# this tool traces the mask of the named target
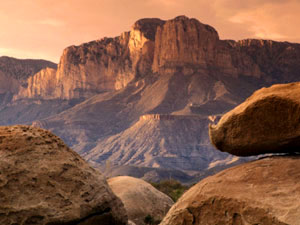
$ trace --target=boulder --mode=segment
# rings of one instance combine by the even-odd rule
[[[225,170],[213,176],[206,178],[194,186],[183,195],[172,207],[160,225],[205,225],[215,224],[246,225],[262,224],[265,225],[281,225],[285,224],[294,225],[299,224],[300,218],[300,156],[276,156],[247,163]]]
[[[98,172],[89,166],[80,156],[65,145],[63,141],[48,131],[28,126],[22,126],[0,127],[0,220],[0,224],[11,225],[15,224],[26,225],[36,224],[51,225],[64,225],[68,224],[85,225],[96,225],[127,224],[127,217],[123,204],[112,192],[103,176]]]
[[[121,176],[117,177],[111,178],[107,181],[109,185],[113,191],[121,200],[123,202],[128,215],[129,220],[136,224],[140,225],[144,224],[145,217],[149,216],[156,221],[161,221],[170,208],[174,203],[172,199],[166,195],[156,189],[148,183],[140,179],[127,176]]]
[[[269,153],[284,153],[299,152],[300,142],[300,83],[291,83],[287,84],[274,85],[268,88],[263,88],[257,91],[244,102],[223,116],[217,125],[210,125],[209,130],[210,139],[217,149],[239,156],[248,156]]]

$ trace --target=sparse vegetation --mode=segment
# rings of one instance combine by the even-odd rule
[[[156,225],[160,224],[161,221],[159,220],[155,220],[151,215],[147,215],[144,219],[144,223],[147,225]]]
[[[170,197],[171,197],[174,202],[176,202],[182,195],[185,191],[189,189],[189,186],[182,185],[181,183],[176,180],[172,179],[168,179],[170,180],[165,180],[158,182],[160,183],[155,183],[151,182],[151,183],[155,188],[164,193]]]

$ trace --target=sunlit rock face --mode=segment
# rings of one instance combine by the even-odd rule
[[[7,103],[12,99],[12,96],[18,94],[19,91],[25,89],[27,85],[28,81],[27,79],[32,76],[36,73],[43,69],[47,67],[55,69],[57,64],[47,61],[43,60],[17,59],[11,57],[3,56],[0,59],[0,105]]]
[[[115,196],[109,187],[104,176],[94,169],[89,166],[81,157],[65,145],[63,141],[48,131],[29,126],[12,126],[0,127],[0,152],[1,156],[0,161],[0,167],[1,171],[0,178],[3,183],[0,187],[1,198],[0,219],[0,224],[6,225],[27,224],[66,224],[93,225],[97,224],[108,225],[114,224],[119,225],[123,225],[127,224],[127,216],[123,205],[119,198]]]
[[[128,46],[130,52],[130,56],[132,63],[134,71],[140,75],[146,74],[152,71],[151,70],[154,55],[155,41],[155,36],[157,27],[163,25],[164,21],[157,19],[141,19],[134,24],[130,33],[130,38]]]
[[[25,96],[23,90],[18,98],[39,96],[43,98],[77,99],[90,97],[99,93],[118,90],[124,88],[132,81],[151,75],[180,74],[184,76],[197,75],[202,77],[207,76],[221,79],[221,77],[257,79],[261,82],[268,83],[287,81],[293,81],[299,74],[299,66],[300,48],[298,44],[283,43],[271,41],[249,39],[236,42],[231,40],[220,40],[217,31],[210,26],[184,16],[180,16],[166,21],[154,18],[142,19],[137,21],[132,27],[131,31],[123,33],[119,36],[114,38],[105,38],[76,46],[70,46],[64,50],[54,80],[48,83],[51,87],[45,85],[32,87]],[[44,77],[40,75],[35,78],[36,82]],[[51,88],[53,94],[47,94]],[[24,82],[30,84],[32,79]],[[51,80],[54,75],[51,73]]]
[[[253,162],[243,164],[223,171],[213,176],[211,176],[201,181],[186,192],[172,207],[160,225],[195,225],[218,224],[247,225],[261,224],[268,225],[295,225],[299,224],[300,218],[300,205],[299,201],[300,193],[300,182],[299,184],[300,171],[299,156],[287,156],[281,157],[264,158]]]
[[[212,27],[205,25],[194,19],[190,19],[184,16],[181,16],[168,21],[157,29],[155,41],[155,51],[153,67],[153,72],[166,72],[168,69],[172,71],[177,66],[183,66],[188,64],[197,65],[203,67],[207,67],[207,64],[213,60],[214,56],[214,50],[219,39],[217,32]]]
[[[126,85],[133,77],[131,70],[131,63],[128,50],[127,52],[127,45],[129,38],[129,33],[125,33],[117,38],[106,38],[99,41],[96,41],[84,44],[80,46],[72,46],[64,50],[62,57],[58,66],[58,70],[56,75],[57,89],[54,97],[70,99],[75,98],[88,97],[101,92],[118,89]]]
[[[267,153],[288,153],[299,152],[300,142],[300,129],[299,125],[300,115],[300,82],[295,83],[274,85],[268,88],[263,88],[257,91],[244,102],[232,110],[226,113],[216,125],[211,125],[209,131],[211,141],[215,145],[217,149],[239,156],[246,156],[257,155]]]
[[[18,96],[15,97],[15,99],[22,98],[41,98],[45,99],[52,98],[53,95],[56,89],[56,69],[48,68],[46,68],[37,73],[33,76],[29,77],[27,81],[27,87],[20,90]]]

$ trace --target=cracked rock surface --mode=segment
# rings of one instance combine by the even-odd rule
[[[40,225],[90,225],[127,224],[127,216],[123,205],[119,199],[113,194],[102,175],[92,168],[76,153],[69,148],[57,137],[48,131],[41,129],[28,126],[11,126],[9,127],[0,127],[0,224],[11,225],[29,225],[33,224]]]
[[[170,210],[160,225],[202,225],[219,224],[242,225],[282,225],[284,224],[295,225],[299,224],[300,218],[300,185],[299,181],[300,177],[300,156],[281,156],[266,158],[251,162],[228,169],[205,179],[200,182],[187,191]]]

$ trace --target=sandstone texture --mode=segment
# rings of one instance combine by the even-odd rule
[[[299,152],[300,144],[300,127],[299,123],[300,119],[300,83],[292,83],[286,84],[274,85],[268,88],[263,88],[257,91],[243,103],[224,115],[217,125],[211,125],[209,131],[211,141],[219,150],[228,152],[235,155],[242,156],[257,155],[267,153],[282,153]]]
[[[108,183],[112,190],[121,200],[123,202],[128,215],[129,220],[130,220],[136,224],[141,225],[145,224],[144,221],[145,217],[149,215],[157,221],[161,221],[170,208],[174,203],[171,198],[156,189],[150,184],[140,179],[135,178],[127,176],[121,176],[108,179]]]
[[[187,191],[170,210],[160,225],[198,225],[202,224],[208,225],[213,224],[252,225],[256,224],[271,225],[282,225],[284,224],[295,225],[299,224],[300,218],[300,185],[299,181],[300,177],[300,156],[287,156],[283,157],[276,157],[266,158],[234,167],[221,172],[205,179],[200,182]]]
[[[0,127],[0,152],[1,156],[0,171],[0,194],[1,198],[0,217],[0,224],[11,225],[15,224],[26,225],[36,224],[41,225],[67,224],[94,225],[99,224],[103,225],[120,224],[127,224],[127,217],[122,202],[112,193],[103,176],[93,169],[76,153],[70,149],[58,138],[51,133],[41,129],[28,126],[12,126],[10,127]]]

